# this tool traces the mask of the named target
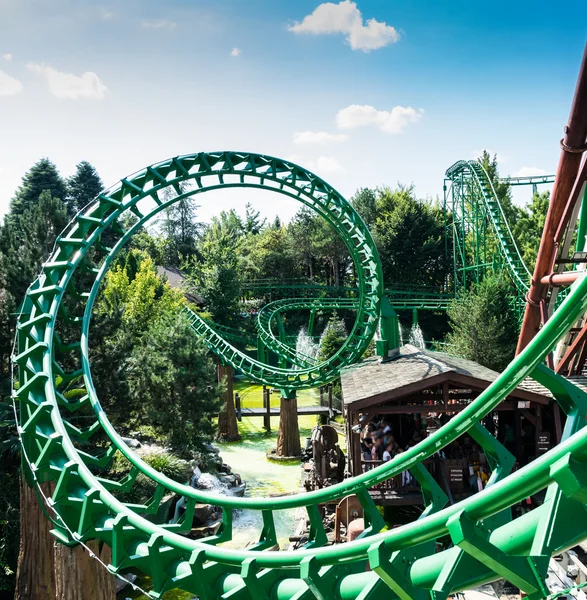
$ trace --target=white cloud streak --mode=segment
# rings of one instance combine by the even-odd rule
[[[239,48],[236,47],[232,48],[230,55],[234,57],[238,57],[242,52],[243,51]]]
[[[3,55],[3,59],[7,61],[11,61],[13,57],[11,53],[8,53]]]
[[[0,72],[0,96],[9,96],[17,94],[21,92],[23,88],[22,83],[17,79],[1,71]]]
[[[89,71],[85,72],[80,76],[75,75],[58,71],[49,66],[36,63],[28,63],[27,68],[34,73],[41,75],[47,80],[51,94],[62,99],[70,99],[77,100],[78,98],[103,99],[108,88],[101,81],[96,73]]]
[[[175,28],[177,24],[175,22],[163,19],[155,19],[153,20],[143,20],[141,23],[141,27],[149,29],[166,29],[170,30]]]
[[[419,121],[424,113],[423,109],[416,109],[409,107],[395,106],[389,111],[376,109],[372,106],[368,105],[357,105],[355,104],[339,110],[336,116],[336,122],[338,127],[342,129],[348,129],[366,126],[376,126],[382,131],[389,134],[400,134],[410,124]]]
[[[348,135],[344,134],[333,134],[323,131],[314,132],[312,131],[302,131],[293,133],[293,144],[315,144],[324,145],[333,142],[343,142],[348,140]]]
[[[363,20],[362,14],[355,3],[349,0],[343,0],[337,4],[330,2],[322,3],[310,14],[301,21],[289,26],[289,30],[296,33],[319,35],[340,33],[347,34],[346,40],[353,50],[361,50],[366,53],[397,42],[401,39],[398,31],[392,26],[374,19]]]

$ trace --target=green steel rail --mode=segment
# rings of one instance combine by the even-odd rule
[[[520,252],[508,224],[507,218],[499,201],[492,182],[481,163],[477,161],[459,161],[446,170],[446,179],[451,181],[455,185],[464,185],[470,188],[470,193],[474,195],[476,200],[480,199],[486,215],[496,236],[498,251],[519,293],[523,296],[528,292],[531,275],[521,256]],[[461,256],[461,260],[465,266],[468,260],[468,256]]]
[[[53,516],[54,534],[59,542],[75,546],[96,538],[112,547],[111,572],[120,574],[133,569],[151,576],[153,598],[159,598],[168,590],[179,587],[203,599],[283,600],[400,598],[404,600],[445,599],[450,593],[503,577],[535,599],[548,595],[545,578],[549,557],[587,536],[587,430],[585,426],[587,394],[543,366],[544,357],[587,308],[587,278],[582,278],[532,342],[481,395],[442,428],[391,461],[357,477],[317,491],[276,498],[235,498],[202,492],[176,482],[151,468],[123,442],[103,411],[93,385],[89,357],[89,331],[92,308],[105,273],[130,236],[150,218],[185,195],[179,184],[195,178],[197,193],[227,185],[263,186],[296,197],[333,222],[354,255],[362,295],[357,299],[357,324],[350,334],[351,341],[335,360],[299,372],[250,363],[254,373],[283,387],[309,385],[326,380],[370,341],[377,321],[382,288],[378,258],[367,231],[346,201],[322,180],[287,161],[256,155],[225,152],[183,156],[159,163],[125,179],[80,212],[57,241],[54,252],[27,294],[18,323],[17,350],[13,358],[19,377],[12,394],[18,406],[18,432],[21,439],[24,471],[29,486],[49,481],[56,483],[46,506]],[[479,422],[529,375],[548,388],[567,416],[562,443],[524,468],[512,473],[513,457]],[[494,471],[485,490],[452,506],[422,463],[467,431],[484,450]],[[421,486],[426,508],[417,521],[388,531],[368,492],[369,487],[409,469]],[[368,529],[354,542],[328,547],[318,506],[356,493],[364,509]],[[263,552],[276,544],[275,512],[304,507],[311,525],[308,542],[297,552]],[[233,536],[232,514],[235,509],[258,511],[262,521],[256,546],[232,550],[221,545]],[[196,501],[220,506],[224,518],[218,534],[198,541],[182,535],[190,531]],[[157,484],[153,496],[143,505],[128,504],[122,495],[132,489],[140,473]],[[242,360],[209,324],[199,320],[196,327],[227,361]],[[185,498],[185,514],[176,522],[166,522],[160,502],[171,491]],[[546,488],[546,498],[540,507],[513,520],[511,506]],[[122,480],[111,479],[106,468],[117,450],[132,464],[130,474]],[[87,393],[80,399],[68,400],[57,381],[77,383],[81,377]],[[137,224],[125,231],[117,224],[129,209],[138,217]],[[158,193],[168,186],[177,187],[177,198],[162,200]],[[436,553],[436,540],[451,539],[453,547]],[[104,248],[105,232],[119,238],[113,248]],[[95,416],[91,425],[79,426],[79,416]],[[104,433],[112,444],[104,450]]]
[[[259,279],[245,281],[242,287],[245,295],[278,297],[305,297],[312,298],[317,296],[338,298],[345,297],[356,297],[359,291],[355,286],[331,286],[322,284],[306,279]],[[414,309],[435,311],[440,310],[446,310],[450,301],[454,299],[454,295],[427,288],[415,288],[403,287],[398,284],[390,284],[385,286],[385,295],[396,310],[410,310]]]

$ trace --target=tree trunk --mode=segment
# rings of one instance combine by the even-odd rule
[[[233,370],[231,366],[218,365],[218,380],[226,379],[226,391],[224,395],[224,405],[219,414],[218,423],[217,439],[225,441],[237,441],[241,439],[238,429],[237,419],[233,395]]]
[[[71,548],[58,544],[55,547],[55,570],[56,600],[114,600],[116,596],[114,576],[110,573],[81,546]],[[111,560],[111,551],[109,547],[103,544],[101,549],[98,540],[92,540],[86,544],[105,564],[109,564]]]
[[[21,477],[21,498],[20,502],[21,520],[20,529],[21,535],[15,595],[15,600],[115,600],[115,578],[81,546],[70,548],[58,543],[50,533],[52,525],[45,514],[34,490]],[[110,561],[110,548],[104,546],[100,552],[98,541],[90,541],[88,545],[107,565]],[[41,484],[45,496],[50,496],[55,486],[53,482]]]
[[[276,455],[282,457],[297,457],[301,456],[301,449],[297,410],[297,398],[295,397],[288,399],[282,396],[280,402],[280,417]]]
[[[20,543],[16,581],[15,600],[55,600],[54,554],[53,549],[55,540],[50,534],[51,524],[44,513],[34,490],[28,486],[23,476],[21,476],[20,493]],[[54,484],[49,482],[41,485],[45,495],[50,495]]]

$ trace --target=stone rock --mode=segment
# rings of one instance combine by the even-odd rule
[[[247,485],[243,484],[242,485],[235,487],[231,488],[231,494],[235,496],[236,497],[243,497],[246,490],[246,486]]]
[[[208,520],[212,512],[212,507],[208,504],[204,504],[196,503],[194,510],[193,519],[193,523],[199,526],[204,526]]]
[[[122,441],[129,447],[133,449],[137,449],[142,447],[142,443],[138,440],[133,438],[127,437],[121,437]]]
[[[219,475],[218,477],[219,481],[229,487],[233,487],[238,484],[236,475],[231,474],[229,475]]]

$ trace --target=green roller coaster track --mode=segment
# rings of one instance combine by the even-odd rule
[[[444,599],[452,592],[503,577],[522,589],[533,599],[549,595],[545,580],[549,557],[587,536],[587,430],[585,426],[587,394],[543,365],[544,357],[587,308],[587,278],[582,278],[534,339],[478,398],[430,437],[376,469],[319,491],[275,498],[238,498],[206,493],[178,483],[151,468],[125,444],[104,413],[93,386],[89,358],[89,332],[92,307],[107,269],[132,234],[146,221],[184,196],[224,187],[264,187],[296,198],[327,219],[346,242],[355,264],[359,293],[353,305],[357,318],[346,345],[330,361],[292,369],[273,367],[247,357],[222,338],[222,330],[196,317],[191,325],[221,357],[259,381],[290,390],[331,381],[341,367],[357,361],[375,334],[383,302],[383,285],[377,253],[368,230],[345,199],[318,177],[287,161],[248,153],[220,152],[180,156],[151,166],[123,180],[84,208],[58,238],[53,253],[28,291],[19,320],[14,362],[19,372],[13,395],[18,408],[18,427],[27,482],[44,494],[39,484],[50,481],[56,483],[46,502],[58,542],[74,546],[96,538],[112,547],[111,572],[119,574],[135,569],[151,576],[153,599],[174,588],[182,588],[204,600],[225,599],[283,600],[400,598],[404,600]],[[548,388],[567,416],[562,443],[530,464],[512,474],[513,457],[479,422],[529,375]],[[494,471],[485,490],[462,502],[446,507],[447,499],[424,466],[424,461],[467,431],[483,448]],[[419,520],[388,531],[368,492],[369,488],[408,469],[420,484],[426,508]],[[328,547],[319,506],[355,493],[363,506],[367,527],[359,540]],[[303,507],[311,524],[308,542],[297,552],[265,552],[276,544],[275,512]],[[233,535],[232,515],[238,508],[259,512],[261,524],[257,545],[243,549],[229,549],[221,545]],[[197,541],[181,534],[189,532],[196,502],[215,504],[222,510],[223,525],[216,535]],[[140,473],[157,484],[151,500],[140,505],[125,503],[122,495],[133,487]],[[162,520],[161,501],[169,491],[185,498],[185,512],[176,523]],[[541,507],[514,519],[510,507],[545,488],[547,492]],[[117,450],[133,465],[130,474],[119,482],[108,476],[107,466]],[[61,391],[62,383],[83,378],[86,394],[81,398],[70,400]],[[278,304],[269,309],[264,319],[268,344],[275,344],[272,323],[281,309]],[[436,540],[449,538],[454,546],[436,553]],[[129,211],[139,219],[126,231],[122,226]],[[160,194],[167,186],[177,191],[176,198]],[[184,182],[194,181],[195,188],[185,192]],[[112,443],[104,450],[104,434]]]
[[[447,238],[451,240],[454,265],[454,291],[468,288],[472,282],[478,283],[489,269],[496,271],[505,270],[513,281],[520,297],[524,297],[528,290],[531,274],[523,260],[491,179],[479,161],[458,161],[445,172],[445,214],[450,215],[451,221],[448,225]],[[542,176],[538,178],[517,178],[504,180],[510,185],[522,185],[544,183],[549,183],[553,180],[552,176]],[[494,241],[488,235],[488,231],[493,233]]]

